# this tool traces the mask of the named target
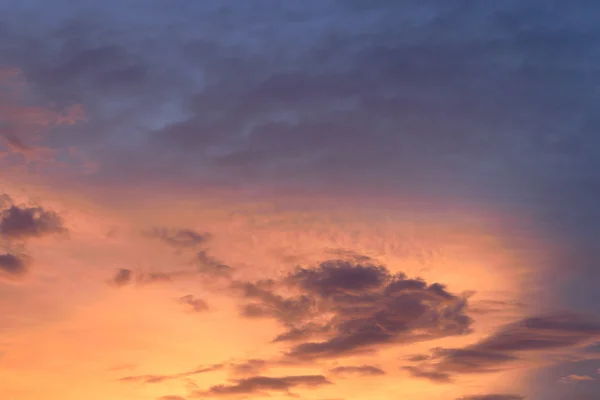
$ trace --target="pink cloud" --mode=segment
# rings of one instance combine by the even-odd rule
[[[587,375],[579,375],[573,374],[561,378],[559,381],[561,383],[571,383],[585,381],[594,381],[595,379]]]

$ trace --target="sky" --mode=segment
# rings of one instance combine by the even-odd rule
[[[107,400],[278,399],[335,400],[596,400],[600,395],[600,214],[597,204],[600,193],[600,3],[589,0],[515,0],[474,2],[459,0],[103,0],[7,0],[0,2],[0,398],[8,400]]]

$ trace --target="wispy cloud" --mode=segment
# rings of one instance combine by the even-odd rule
[[[593,381],[597,379],[587,375],[579,375],[573,374],[560,378],[559,381],[561,383],[572,383],[586,381]]]
[[[188,295],[181,297],[179,300],[180,303],[185,304],[191,307],[192,310],[196,312],[203,312],[208,311],[209,307],[206,301],[202,299],[196,297],[192,295]]]
[[[256,376],[244,379],[236,380],[231,384],[224,384],[212,386],[207,391],[199,391],[194,394],[195,397],[208,396],[224,396],[235,395],[258,394],[263,394],[271,392],[283,392],[289,394],[291,389],[298,387],[305,387],[314,388],[325,385],[332,384],[327,378],[321,375],[306,375],[304,376],[288,376],[276,377]]]
[[[526,398],[523,396],[518,395],[500,394],[489,394],[485,395],[477,395],[462,397],[456,400],[523,400]]]
[[[530,354],[547,354],[558,350],[565,351],[582,347],[600,338],[600,320],[585,314],[569,313],[563,313],[527,318],[506,326],[487,338],[470,346],[460,349],[434,349],[430,357],[424,357],[424,361],[414,366],[405,367],[413,376],[425,378],[440,382],[449,382],[454,374],[477,374],[495,372],[508,368],[516,362],[526,360]]]
[[[335,367],[329,371],[334,374],[345,375],[372,376],[377,376],[384,375],[387,373],[380,368],[376,366],[368,365],[362,365],[358,366],[343,366]]]
[[[146,233],[149,236],[158,239],[167,245],[176,249],[196,248],[198,246],[206,243],[212,236],[208,233],[200,233],[191,229],[178,229],[156,228]]]
[[[222,364],[216,364],[211,366],[205,367],[200,367],[193,370],[175,374],[155,375],[148,375],[128,376],[120,378],[119,381],[123,382],[142,383],[150,384],[159,383],[169,380],[184,378],[200,374],[217,371],[223,368],[225,366]]]

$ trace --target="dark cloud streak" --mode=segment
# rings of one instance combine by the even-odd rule
[[[511,367],[517,362],[526,360],[530,354],[546,354],[555,351],[575,351],[598,340],[600,336],[600,320],[592,316],[575,313],[560,313],[528,318],[515,322],[504,327],[489,337],[474,344],[461,349],[434,349],[430,357],[423,357],[417,366],[403,367],[414,376],[428,379],[439,382],[444,381],[451,382],[451,376],[459,374],[477,374],[495,372]]]
[[[368,365],[362,365],[358,366],[343,366],[335,367],[329,371],[334,374],[345,375],[372,376],[379,376],[384,375],[387,373],[380,368],[376,366]]]
[[[160,383],[168,380],[172,380],[216,371],[220,370],[225,366],[222,364],[216,364],[211,366],[205,367],[200,367],[190,371],[169,375],[149,375],[129,376],[117,379],[122,382],[141,383],[150,384]]]
[[[331,384],[327,378],[321,375],[308,375],[304,376],[292,376],[274,377],[258,376],[237,380],[232,385],[217,385],[210,387],[209,390],[196,392],[195,396],[218,396],[241,395],[260,393],[277,392],[282,392],[290,394],[290,390],[299,387],[305,387],[314,388]]]

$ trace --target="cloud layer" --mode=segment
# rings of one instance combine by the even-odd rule
[[[541,354],[551,354],[557,351],[568,351],[579,348],[596,341],[600,338],[600,320],[585,314],[569,313],[564,313],[527,318],[508,325],[487,338],[472,345],[461,349],[435,349],[429,357],[424,357],[425,361],[415,366],[404,367],[414,376],[424,378],[439,382],[449,382],[455,374],[477,374],[493,372],[508,368],[516,362],[526,360],[530,355]]]

